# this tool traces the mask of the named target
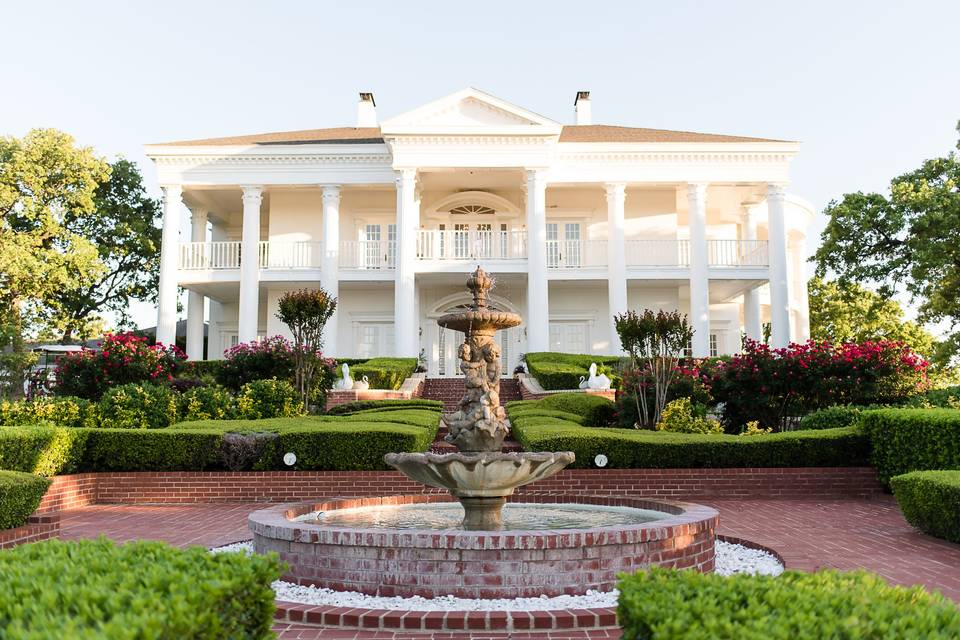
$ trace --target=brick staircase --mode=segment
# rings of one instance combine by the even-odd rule
[[[423,399],[437,400],[444,402],[444,412],[453,412],[465,393],[465,386],[462,378],[426,378],[422,394]],[[521,399],[519,386],[516,380],[510,379],[502,379],[500,385],[500,404],[503,405],[508,402]],[[437,438],[431,446],[430,451],[436,453],[448,453],[455,452],[457,448],[443,440],[448,431],[445,424],[441,424]],[[502,451],[521,451],[520,444],[511,439],[504,442]]]

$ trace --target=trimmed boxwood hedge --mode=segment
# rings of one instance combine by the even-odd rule
[[[592,363],[596,363],[601,371],[611,378],[614,387],[619,387],[620,376],[613,372],[621,365],[621,358],[614,356],[605,356],[585,354],[574,354],[551,352],[531,352],[524,356],[528,371],[539,383],[545,390],[562,390],[579,389],[580,377],[589,377],[589,368]]]
[[[409,399],[367,400],[350,402],[334,406],[325,415],[344,415],[362,411],[375,410],[384,411],[396,409],[415,408],[421,408],[441,411],[444,405],[441,401],[417,398]]]
[[[281,575],[282,566],[275,555],[212,554],[199,547],[177,549],[161,542],[139,541],[118,545],[103,538],[72,542],[52,540],[0,552],[0,635],[7,640],[32,640],[42,638],[105,639],[144,638],[190,640],[261,640],[270,637],[275,596],[269,584]]]
[[[616,404],[602,396],[582,393],[561,393],[551,395],[539,400],[514,401],[506,404],[506,408],[510,417],[524,415],[538,415],[558,417],[555,412],[574,414],[581,418],[578,422],[586,426],[608,426],[615,422]]]
[[[943,470],[941,471],[917,471],[891,478],[890,483],[899,506],[907,521],[912,525],[928,534],[954,542],[960,543],[960,470]]]
[[[361,380],[363,376],[367,376],[371,389],[382,389],[395,390],[399,389],[403,381],[414,373],[418,363],[416,358],[401,358],[379,357],[367,360],[357,364],[350,364],[350,376],[354,381]],[[338,369],[337,374],[339,380],[342,373]]]
[[[26,523],[27,519],[37,508],[51,482],[49,479],[35,475],[16,471],[0,471],[0,530],[18,527]]]
[[[820,640],[824,638],[901,639],[945,640],[960,637],[960,609],[938,593],[929,593],[921,587],[904,588],[890,585],[878,576],[862,571],[846,573],[830,570],[811,573],[788,571],[776,577],[741,574],[728,577],[691,571],[652,568],[643,572],[621,577],[617,616],[625,640],[673,640],[683,638],[706,638],[746,640]]]
[[[0,427],[0,469],[19,471],[45,476],[50,476],[73,473],[78,470],[90,429],[80,429],[45,426],[19,426],[17,427]]]
[[[80,467],[84,471],[200,471],[216,468],[223,432],[218,430],[182,429],[178,428],[158,429],[91,429]]]
[[[848,427],[856,424],[864,408],[851,405],[837,405],[815,411],[803,417],[800,423],[800,429],[811,430]]]
[[[788,432],[749,437],[722,434],[714,435],[689,434],[623,429],[584,427],[572,422],[552,417],[540,417],[513,422],[513,435],[527,451],[573,451],[577,457],[573,467],[590,467],[598,453],[608,457],[608,468],[694,468],[858,466],[867,465],[869,458],[868,440],[855,428]]]
[[[859,424],[869,438],[872,446],[872,460],[880,478],[885,483],[895,476],[917,470],[960,469],[960,410],[948,409],[879,409],[861,412]]]

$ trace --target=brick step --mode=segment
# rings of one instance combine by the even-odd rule
[[[436,400],[444,402],[444,411],[453,411],[465,393],[464,381],[460,378],[429,378],[425,380],[422,397],[426,399]],[[511,379],[502,379],[500,385],[500,404],[503,405],[507,402],[521,399],[518,381]]]

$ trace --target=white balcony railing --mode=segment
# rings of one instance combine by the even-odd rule
[[[528,256],[526,231],[456,231],[420,230],[417,235],[417,260],[523,260]],[[686,240],[626,240],[625,245],[626,264],[630,267],[685,267],[690,265],[690,242]],[[259,245],[259,264],[261,269],[319,269],[322,265],[322,243],[316,242],[261,241]],[[546,244],[547,267],[553,269],[572,269],[607,266],[608,240],[548,240]],[[215,270],[238,269],[241,261],[241,243],[236,241],[181,243],[179,247],[179,269],[184,270]],[[708,240],[707,245],[707,259],[710,267],[765,267],[769,264],[768,241]],[[395,241],[344,241],[340,247],[340,268],[375,270],[396,269],[397,245]]]
[[[523,259],[527,258],[527,239],[526,232],[522,230],[501,231],[463,230],[418,230],[417,235],[417,260],[500,260]]]
[[[349,241],[341,242],[339,264],[340,268],[368,270],[396,269],[397,243],[393,241],[364,240],[366,241]]]

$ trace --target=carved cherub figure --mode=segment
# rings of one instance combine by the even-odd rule
[[[496,343],[491,341],[482,347],[482,355],[483,359],[486,364],[486,382],[490,388],[494,388],[499,382],[501,368],[500,359],[501,354],[499,347]]]

